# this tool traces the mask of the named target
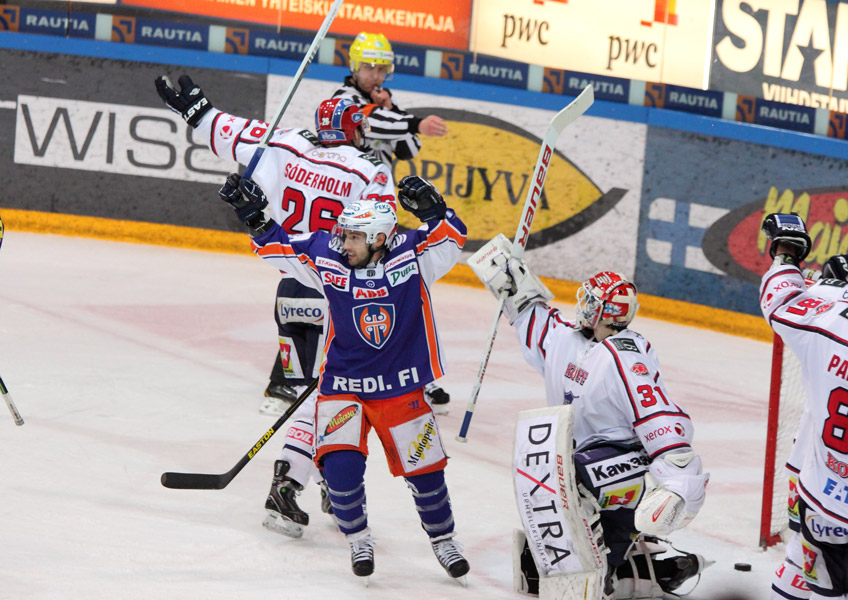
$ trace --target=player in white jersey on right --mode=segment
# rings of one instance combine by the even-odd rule
[[[252,177],[270,199],[265,213],[290,234],[332,230],[345,207],[358,200],[382,201],[395,206],[394,182],[388,167],[359,150],[368,122],[357,106],[342,98],[322,101],[316,111],[316,133],[302,129],[278,129],[271,137],[267,148]],[[307,515],[297,504],[295,497],[313,477],[322,487],[322,510],[330,512],[329,498],[320,475],[312,460],[315,393],[292,417],[280,458],[276,461],[273,481],[265,506],[268,512],[263,525],[270,530],[293,537],[300,537],[309,520]],[[212,151],[219,156],[248,164],[268,127],[266,122],[235,116],[215,109],[199,87],[185,74],[179,78],[180,91],[165,77],[156,78],[156,89],[166,105],[179,114],[206,139]],[[285,337],[294,341],[286,350],[281,340],[281,351],[290,352],[290,361],[299,363],[301,381],[308,382],[317,375],[326,302],[320,292],[310,289],[283,273],[277,294],[276,318],[281,339]]]
[[[770,600],[807,600],[812,596],[812,591],[807,584],[804,575],[804,561],[803,540],[800,531],[798,478],[807,453],[814,443],[815,432],[810,425],[810,411],[807,405],[801,418],[792,451],[786,465],[789,478],[788,503],[788,519],[789,527],[794,533],[786,544],[784,561],[777,569],[773,578]],[[802,273],[809,292],[825,300],[842,301],[848,300],[848,255],[834,255],[827,260],[820,271],[812,269],[803,269]],[[802,372],[802,378],[807,375]]]
[[[675,591],[686,580],[700,573],[707,564],[701,556],[689,553],[661,560],[655,557],[662,549],[654,536],[664,536],[690,523],[703,505],[709,474],[703,472],[701,460],[691,446],[694,428],[688,415],[670,398],[661,374],[658,359],[649,341],[628,327],[638,309],[636,286],[619,274],[604,270],[583,283],[577,294],[577,322],[568,321],[559,311],[544,304],[554,297],[522,260],[510,259],[512,243],[502,234],[485,245],[467,262],[495,297],[504,289],[510,291],[503,309],[521,345],[525,360],[544,376],[548,406],[574,405],[575,411],[573,430],[574,468],[569,470],[597,502],[604,543],[608,549],[604,598],[659,598]],[[579,530],[564,532],[571,540],[586,533]]]
[[[803,460],[798,478],[801,557],[794,559],[802,561],[805,580],[811,591],[810,599],[835,598],[848,599],[848,382],[848,294],[820,294],[821,286],[835,286],[845,291],[845,283],[837,279],[826,279],[808,290],[799,266],[811,249],[811,241],[802,218],[795,214],[770,214],[763,220],[763,230],[772,242],[768,251],[775,261],[761,279],[760,304],[765,318],[799,360],[807,399],[805,427],[797,441]]]

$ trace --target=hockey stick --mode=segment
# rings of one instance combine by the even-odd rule
[[[301,394],[298,398],[286,411],[237,463],[234,467],[227,472],[222,474],[183,473],[175,472],[169,472],[163,473],[160,479],[162,486],[173,489],[224,489],[267,442],[303,403],[315,389],[318,383],[318,379],[314,379]]]
[[[327,32],[331,25],[344,0],[335,0],[329,10],[311,45],[303,59],[275,114],[243,174],[242,178],[250,178],[268,145],[268,143],[306,72]]]
[[[11,414],[13,417],[16,425],[20,426],[24,425],[24,421],[17,409],[1,377],[0,380],[0,393],[3,397]]]
[[[589,85],[576,98],[553,117],[542,141],[539,155],[536,163],[511,251],[511,257],[521,260],[525,249],[550,162],[554,152],[556,142],[563,129],[573,122],[591,106],[594,100],[593,86]],[[472,416],[495,340],[502,310],[508,294],[505,289],[500,295],[494,321],[489,331],[486,348],[459,433],[455,439],[460,442],[467,442],[467,435]]]
[[[0,379],[0,393],[3,397],[9,410],[12,415],[17,426],[22,426],[24,422],[13,401],[1,377]],[[2,218],[0,218],[0,246],[2,246],[3,239],[5,230]]]

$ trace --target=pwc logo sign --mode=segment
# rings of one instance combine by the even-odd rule
[[[829,257],[840,248],[848,246],[848,188],[788,189],[780,190],[773,186],[765,198],[750,202],[728,213],[711,225],[704,235],[701,247],[709,261],[718,268],[739,279],[758,284],[763,273],[768,270],[772,262],[768,251],[769,243],[761,229],[762,220],[767,214],[796,212],[804,220],[812,242],[812,247],[804,266],[820,269]]]
[[[387,304],[370,303],[352,308],[354,322],[360,336],[367,344],[377,349],[382,348],[391,336],[395,322],[395,306]]]

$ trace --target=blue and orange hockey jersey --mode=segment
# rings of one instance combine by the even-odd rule
[[[286,272],[305,285],[322,291],[329,303],[330,317],[325,323],[326,338],[319,391],[323,395],[354,394],[365,400],[395,397],[420,388],[444,374],[442,351],[436,327],[429,286],[454,267],[466,239],[466,227],[449,208],[444,220],[431,220],[419,228],[398,234],[392,242],[389,251],[373,266],[352,270],[337,239],[327,232],[321,231],[289,237],[278,225],[252,240],[254,252],[277,268]]]

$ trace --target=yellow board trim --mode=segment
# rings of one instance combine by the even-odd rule
[[[7,234],[15,231],[54,234],[209,251],[242,254],[251,254],[249,237],[245,234],[179,226],[13,209],[0,209]],[[639,315],[662,320],[767,342],[772,340],[773,334],[763,318],[754,316],[646,294],[639,294]],[[458,263],[441,281],[448,283],[478,288],[483,286],[467,265]],[[566,302],[574,302],[579,283],[547,278],[541,279],[556,297]]]

